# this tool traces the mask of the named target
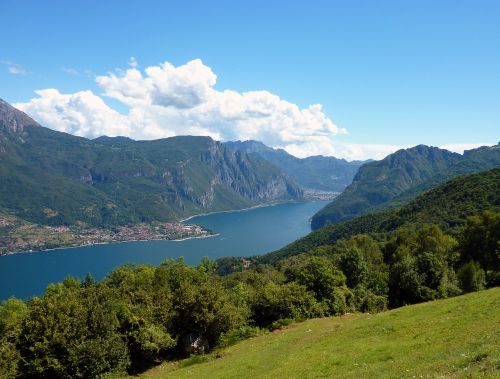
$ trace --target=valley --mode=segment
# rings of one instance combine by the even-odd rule
[[[256,379],[348,378],[356,379],[500,379],[500,48],[500,2],[421,1],[417,2],[270,1],[26,1],[2,0],[0,71],[0,379],[138,379],[145,378]]]

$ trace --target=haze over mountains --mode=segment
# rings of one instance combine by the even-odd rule
[[[301,159],[290,154],[283,149],[274,149],[265,145],[261,142],[252,140],[246,141],[237,141],[225,142],[224,144],[234,150],[239,150],[262,158],[274,164],[280,168],[293,178],[299,185],[305,189],[334,192],[341,192],[351,183],[359,167],[368,161],[353,161],[349,162],[344,159],[340,159],[330,156],[313,156]]]

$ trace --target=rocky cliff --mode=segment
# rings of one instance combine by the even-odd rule
[[[2,101],[0,107],[0,212],[13,214],[29,221],[51,225],[81,223],[89,225],[115,225],[156,220],[166,221],[211,211],[239,209],[263,203],[302,199],[302,190],[280,169],[269,162],[258,159],[240,151],[234,151],[208,137],[182,136],[150,141],[136,141],[122,137],[101,137],[95,140],[90,140],[55,131],[42,127],[26,115]]]

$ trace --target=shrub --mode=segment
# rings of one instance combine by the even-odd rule
[[[111,291],[102,286],[95,286],[88,288],[59,285],[50,287],[42,298],[36,298],[31,301],[29,313],[22,322],[21,331],[22,337],[19,341],[18,346],[21,357],[20,371],[23,376],[66,378],[93,378],[108,372],[124,372],[129,365],[129,358],[126,344],[119,332],[120,325],[117,315],[117,309]]]
[[[462,266],[457,273],[461,287],[464,292],[472,292],[484,289],[485,285],[485,274],[478,263],[474,261],[470,261]]]
[[[283,284],[277,284],[270,282],[256,293],[251,305],[252,313],[252,318],[256,325],[264,327],[268,327],[273,322],[280,319],[300,319],[324,316],[326,310],[315,298],[313,293],[307,291],[306,287],[295,282]]]
[[[353,290],[355,309],[362,312],[376,313],[381,312],[387,309],[388,300],[386,296],[377,295],[365,288],[360,286]]]

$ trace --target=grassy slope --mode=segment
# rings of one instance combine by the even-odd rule
[[[416,378],[441,377],[446,378],[469,377],[500,377],[500,287],[449,299],[409,306],[374,315],[360,314],[311,320],[293,325],[289,329],[254,338],[240,343],[214,355],[206,362],[184,367],[186,362],[162,364],[146,373],[144,377],[171,378],[374,378]]]

